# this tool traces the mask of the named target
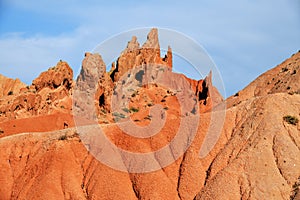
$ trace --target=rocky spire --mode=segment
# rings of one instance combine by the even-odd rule
[[[149,48],[160,49],[160,47],[158,37],[158,29],[156,28],[154,28],[148,33],[147,37],[147,41],[143,44],[142,48]]]
[[[172,69],[172,50],[170,46],[168,46],[168,50],[167,53],[163,59],[164,62],[166,62],[167,66]]]
[[[140,48],[140,45],[138,41],[137,42],[137,38],[136,36],[132,36],[132,37],[131,41],[129,41],[126,48],[122,53],[126,53],[127,52],[136,50]]]

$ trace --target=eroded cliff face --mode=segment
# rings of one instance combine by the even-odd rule
[[[59,62],[56,66],[51,68],[47,71],[40,74],[40,76],[33,81],[32,85],[28,86],[22,84],[20,85],[25,87],[20,87],[19,92],[13,92],[9,95],[3,96],[0,100],[0,121],[5,121],[44,115],[51,114],[58,112],[67,113],[71,113],[72,105],[72,99],[71,101],[73,78],[73,71],[66,62]]]

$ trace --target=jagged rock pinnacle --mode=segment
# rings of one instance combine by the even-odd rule
[[[147,41],[143,44],[143,48],[149,48],[160,49],[160,47],[158,37],[158,29],[156,28],[154,28],[148,33],[147,37]]]
[[[122,53],[125,53],[129,51],[133,51],[139,49],[140,47],[140,45],[138,41],[137,42],[137,38],[136,36],[132,36],[132,37],[131,41],[129,41],[126,48]]]

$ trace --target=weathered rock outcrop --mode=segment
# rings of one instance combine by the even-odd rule
[[[68,90],[70,90],[72,86],[73,75],[73,71],[67,63],[65,62],[60,61],[56,66],[49,69],[48,71],[41,73],[39,77],[34,80],[33,80],[32,84],[35,88],[37,92],[47,87],[51,89],[55,89],[61,86],[63,86]]]
[[[0,86],[1,90],[0,94],[0,98],[4,96],[16,94],[20,92],[20,89],[26,87],[26,84],[21,82],[19,79],[15,79],[8,78],[0,74]]]
[[[20,89],[20,92],[16,92],[9,95],[3,96],[0,100],[0,121],[6,121],[14,119],[26,118],[35,116],[51,114],[56,112],[71,113],[72,107],[72,102],[71,98],[72,92],[72,80],[73,72],[66,62],[60,62],[56,66],[51,68],[47,71],[42,73],[38,78],[34,80],[31,86],[24,87]]]
[[[112,79],[106,71],[106,66],[102,59],[102,57],[98,54],[86,53],[84,59],[82,63],[82,68],[80,73],[76,81],[75,91],[73,96],[74,98],[74,109],[75,115],[79,115],[82,117],[92,118],[98,116],[88,116],[92,113],[105,114],[102,112],[110,112],[111,108],[110,109],[111,97],[114,86]],[[83,103],[88,101],[95,102],[94,107],[90,107],[92,106]]]
[[[129,70],[135,67],[152,64],[157,64],[165,66],[172,68],[172,51],[170,47],[168,47],[168,52],[162,59],[160,53],[160,47],[158,37],[158,30],[154,28],[148,34],[146,42],[140,47],[139,42],[138,44],[137,39],[134,35],[131,40],[128,44],[126,48],[119,57],[116,62],[116,68],[112,72],[111,76],[113,81],[117,81]]]
[[[211,74],[209,75],[203,80],[196,81],[188,78],[183,75],[179,76],[172,72],[172,51],[169,46],[167,53],[163,58],[160,54],[160,48],[158,36],[158,30],[154,28],[148,34],[146,42],[141,47],[135,36],[128,42],[127,46],[115,63],[113,62],[110,72],[106,72],[106,66],[100,55],[87,53],[83,62],[81,74],[77,80],[78,92],[78,96],[75,97],[75,101],[85,101],[85,91],[90,98],[95,98],[90,95],[96,94],[95,97],[97,112],[97,116],[100,122],[109,123],[113,117],[112,114],[111,96],[114,94],[118,96],[124,91],[130,91],[136,93],[131,95],[137,95],[144,96],[141,86],[149,88],[153,86],[157,87],[157,84],[147,84],[153,82],[154,83],[164,76],[164,82],[170,85],[177,82],[182,83],[183,81],[173,79],[185,79],[189,85],[185,83],[185,88],[180,88],[184,91],[192,89],[199,102],[200,112],[205,112],[224,100],[217,90],[212,84],[211,78]],[[167,89],[161,94],[161,102],[168,102],[166,96],[170,95]],[[154,104],[153,100],[148,102],[145,100],[144,105],[139,105],[138,109],[148,104]],[[86,110],[88,105],[82,103],[80,110]],[[140,86],[135,88],[131,86],[127,86],[129,82],[132,85]],[[131,101],[133,106],[140,103]],[[97,81],[97,86],[88,85],[92,82],[95,85]],[[117,85],[121,85],[118,89],[122,91],[116,91]],[[176,76],[176,78],[167,73],[170,72]],[[80,103],[75,103],[75,107]],[[127,97],[123,95],[122,98]]]
[[[209,111],[214,107],[223,102],[224,100],[222,96],[217,89],[213,86],[212,81],[212,72],[210,72],[209,75],[202,80],[195,80],[185,77],[190,84],[192,89],[195,93],[196,98],[199,102],[200,111],[203,113]]]

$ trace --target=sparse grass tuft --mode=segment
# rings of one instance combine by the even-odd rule
[[[132,107],[130,108],[130,112],[136,113],[134,112],[139,112],[139,109],[134,107]]]
[[[119,118],[125,118],[126,116],[124,114],[116,112],[115,111],[112,115]]]
[[[122,110],[127,113],[129,113],[131,111],[127,108],[123,108]]]

